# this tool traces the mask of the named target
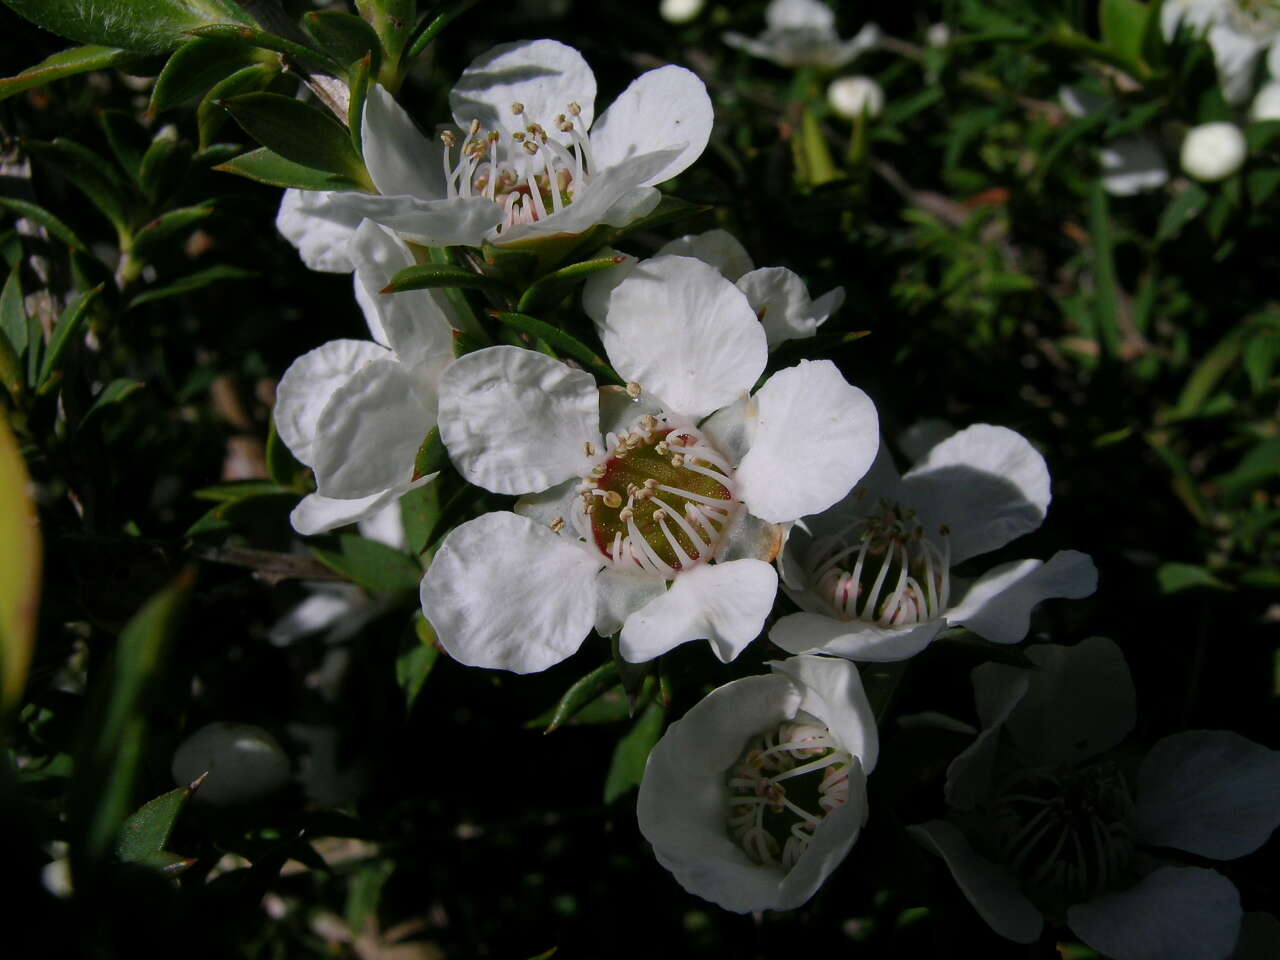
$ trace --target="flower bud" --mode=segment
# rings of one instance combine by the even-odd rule
[[[874,79],[866,76],[846,76],[835,80],[828,86],[827,99],[834,111],[843,118],[853,120],[865,115],[871,118],[878,116],[883,109],[885,97],[882,88]]]
[[[207,778],[194,795],[194,799],[214,805],[236,804],[261,798],[283,786],[289,780],[291,768],[289,759],[280,745],[268,732],[257,726],[226,722],[214,722],[203,727],[184,741],[175,752],[171,769],[175,781],[182,786],[191,783],[207,772]]]
[[[1222,180],[1236,173],[1243,164],[1247,151],[1246,141],[1240,129],[1231,123],[1215,122],[1197,126],[1190,130],[1183,142],[1181,152],[1181,165],[1185,173],[1198,180],[1209,182]]]
[[[661,17],[669,23],[678,24],[688,23],[697,18],[704,8],[704,0],[661,0],[659,10]]]
[[[926,39],[929,46],[937,48],[944,47],[949,44],[951,37],[951,30],[945,22],[937,22],[928,27],[926,33]]]
[[[1250,118],[1256,121],[1280,120],[1280,82],[1272,81],[1262,86],[1255,98],[1251,107]]]

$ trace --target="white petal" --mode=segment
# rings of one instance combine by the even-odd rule
[[[644,415],[660,416],[663,412],[661,404],[656,397],[644,393],[633,399],[624,388],[614,385],[607,385],[599,389],[600,419],[600,434],[619,433],[632,429]]]
[[[325,630],[356,610],[363,603],[367,603],[368,599],[361,589],[353,584],[325,585],[341,589],[318,589],[288,611],[267,630],[267,638],[273,646],[288,646],[297,640]]]
[[[735,473],[741,497],[753,514],[775,524],[822,512],[846,496],[873,463],[879,444],[876,408],[863,391],[847,383],[831,360],[805,361],[774,374],[755,395],[757,413],[753,442]]]
[[[772,0],[766,9],[766,22],[769,28],[774,30],[804,28],[821,31],[834,30],[835,24],[835,13],[820,0]]]
[[[606,568],[597,576],[597,607],[595,627],[597,633],[606,637],[617,633],[632,614],[667,591],[663,580],[640,571]]]
[[[595,616],[595,575],[601,564],[586,550],[531,521],[511,513],[492,512],[463,524],[448,534],[421,584],[421,604],[444,649],[460,663],[525,673],[541,671],[573,654],[591,629]]]
[[[291,513],[290,518],[293,528],[301,535],[308,536],[317,535],[368,518],[394,503],[408,491],[424,485],[438,474],[429,474],[412,483],[393,487],[366,497],[353,499],[334,499],[313,493],[303,498]]]
[[[362,142],[365,164],[378,191],[385,196],[407,196],[426,200],[439,199],[445,196],[441,144],[427,139],[387,90],[378,83],[369,88],[362,115]]]
[[[670,589],[647,604],[628,618],[620,633],[620,648],[623,658],[634,663],[646,662],[683,643],[698,639],[708,639],[721,662],[730,662],[760,633],[776,594],[777,576],[772,566],[759,560],[743,559],[719,564],[702,564],[677,575]]]
[[[718,451],[727,457],[732,465],[736,467],[746,455],[754,441],[758,414],[758,406],[755,398],[744,391],[734,402],[721,408],[700,424],[700,428]]]
[[[820,719],[846,750],[860,759],[863,771],[868,775],[874,771],[878,758],[878,733],[873,712],[865,694],[857,666],[852,661],[820,656],[797,656],[784,661],[770,662],[771,669],[792,679],[804,691],[800,709]]]
[[[457,469],[468,481],[497,493],[519,494],[541,491],[570,478],[585,475],[591,465],[584,444],[600,444],[598,396],[593,377],[539,353],[515,347],[499,346],[468,353],[451,364],[441,379],[439,415],[442,438]]]
[[[1209,28],[1207,39],[1213,51],[1224,97],[1229,104],[1239,104],[1246,100],[1252,91],[1254,68],[1264,48],[1257,38],[1249,34],[1238,31],[1228,23],[1218,23]]]
[[[1050,501],[1049,472],[1043,458],[1022,435],[1003,427],[979,424],[958,432],[933,448],[927,458],[903,476],[904,497],[930,529],[945,524],[950,530],[952,564],[995,549],[1040,526]]]
[[[357,499],[411,482],[416,454],[435,420],[415,395],[412,377],[400,363],[386,357],[365,365],[335,390],[317,422],[314,467],[318,492],[327,497]]]
[[[947,770],[945,796],[948,806],[962,810],[971,810],[985,799],[990,791],[1002,725],[1026,693],[1029,683],[1029,671],[1000,664],[988,663],[975,668],[972,674],[979,713],[983,726],[973,743],[953,759]]]
[[[1006,728],[1029,762],[1040,764],[1075,763],[1105,751],[1119,743],[1133,729],[1136,718],[1135,695],[1132,679],[1120,649],[1109,638],[1091,637],[1074,646],[1045,644],[1029,647],[1026,654],[1040,669],[1030,672],[1027,692],[1006,722]]]
[[[714,558],[719,562],[748,558],[757,559],[772,563],[780,557],[787,531],[785,525],[771,524],[740,510],[737,517],[723,533]]]
[[[779,888],[777,901],[772,909],[794,909],[809,900],[830,874],[847,856],[867,818],[866,775],[861,768],[861,764],[855,759],[849,770],[849,791],[847,800],[823,818],[800,858],[786,875]]]
[[[659,257],[642,262],[612,292],[604,321],[597,321],[598,330],[612,364],[626,380],[639,382],[646,391],[657,395],[671,411],[699,419],[728,404],[753,386],[767,362],[767,346],[764,334],[744,296],[711,266],[689,258]]]
[[[1046,563],[1031,559],[999,565],[981,576],[945,615],[951,624],[961,624],[988,640],[997,643],[1017,643],[1024,639],[1029,629],[1032,609],[1043,600],[1062,597],[1076,599],[1091,595],[1097,588],[1097,571],[1091,559],[1085,554],[1075,551],[1059,551]]]
[[[784,874],[778,868],[755,864],[731,838],[725,824],[728,805],[727,773],[754,733],[794,718],[802,694],[785,676],[750,676],[719,687],[669,727],[650,754],[639,792],[636,817],[642,834],[653,845],[656,856],[686,891],[739,913],[774,908]]]
[[[343,208],[351,213],[356,223],[365,218],[373,220],[393,230],[406,239],[426,246],[479,245],[486,236],[502,219],[503,213],[500,205],[481,197],[445,199],[422,199],[407,195],[382,196],[351,192],[339,195]]]
[[[295,246],[307,267],[315,271],[342,273],[351,271],[353,267],[347,252],[350,238],[361,218],[357,210],[343,200],[349,196],[346,192],[312,191],[285,189],[276,220],[277,230]]]
[[[1280,754],[1231,731],[1192,730],[1168,736],[1156,743],[1144,759],[1138,773],[1134,819],[1138,839],[1148,845],[1180,848],[1198,855],[1225,861],[1246,855],[1265,843],[1280,821]]]
[[[1131,888],[1070,907],[1066,916],[1073,931],[1089,946],[1115,960],[1222,960],[1230,955],[1238,938],[1243,915],[1238,893],[1231,881],[1216,872],[1202,868],[1168,866],[1157,869]]]
[[[514,512],[541,525],[550,527],[558,520],[563,521],[566,525],[561,532],[566,536],[576,536],[573,530],[571,518],[578,496],[578,488],[581,478],[575,477],[542,491],[522,496],[513,507]]]
[[[334,340],[314,349],[296,359],[286,371],[278,385],[274,416],[280,437],[299,461],[306,465],[312,465],[317,421],[335,390],[365,364],[389,356],[388,351],[374,342],[354,340]]]
[[[407,550],[407,542],[399,500],[389,503],[379,509],[364,516],[357,521],[359,533],[364,538],[378,542],[401,551]]]
[[[584,283],[582,298],[583,309],[591,319],[597,323],[602,323],[607,313],[609,299],[616,288],[635,268],[641,261],[637,258],[608,247],[603,247],[597,253],[597,257],[624,257],[623,261],[609,269],[590,275]]]
[[[437,290],[421,290],[390,294],[381,294],[396,272],[414,264],[415,260],[405,244],[393,233],[373,222],[365,220],[357,230],[351,246],[351,257],[355,267],[356,293],[372,329],[376,326],[385,332],[386,341],[402,364],[411,369],[421,369],[423,377],[434,382],[447,364],[453,360],[453,341],[447,301]]]
[[[738,288],[743,292],[763,324],[770,349],[789,339],[809,338],[815,335],[818,327],[844,302],[844,290],[838,287],[816,301],[811,300],[803,280],[793,272],[783,267],[765,267],[747,273],[737,281]]]
[[[856,661],[886,662],[906,659],[922,651],[946,628],[946,622],[940,619],[910,626],[885,627],[862,621],[843,621],[815,612],[801,612],[782,617],[771,628],[769,636],[774,643],[791,653],[823,653]]]
[[[689,234],[668,242],[657,251],[657,256],[670,255],[691,257],[702,261],[714,267],[727,279],[735,283],[745,274],[752,270],[754,266],[749,254],[739,240],[726,230],[718,227],[700,234]]]
[[[1155,144],[1141,136],[1118,137],[1099,150],[1099,162],[1103,172],[1102,183],[1107,192],[1117,196],[1128,196],[1162,187],[1169,179],[1168,169],[1163,156]]]
[[[590,132],[590,142],[595,161],[601,168],[610,167],[629,157],[658,150],[679,147],[681,152],[662,169],[643,181],[644,185],[655,185],[676,176],[696,160],[706,147],[713,124],[713,108],[703,82],[689,70],[678,66],[668,65],[645,73],[634,80],[601,116]]]
[[[483,54],[468,66],[450,93],[449,100],[456,123],[464,129],[476,118],[485,129],[499,128],[509,134],[523,129],[530,121],[542,124],[549,136],[560,139],[554,118],[568,112],[571,102],[580,105],[580,123],[589,128],[593,120],[596,83],[592,72],[578,50],[553,40],[541,39],[498,45]],[[511,109],[515,103],[523,104],[523,112],[517,116]]]
[[[1018,943],[1032,943],[1039,938],[1043,925],[1043,918],[1039,911],[1022,893],[1012,875],[1005,869],[979,856],[958,829],[944,821],[936,820],[908,827],[908,831],[914,839],[943,858],[961,890],[983,919],[999,935]]]

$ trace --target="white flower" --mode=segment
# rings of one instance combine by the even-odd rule
[[[735,912],[794,909],[807,901],[848,853],[867,818],[865,780],[877,761],[878,739],[873,716],[853,663],[821,657],[797,657],[771,664],[773,674],[739,679],[716,689],[667,730],[649,755],[636,806],[639,826],[660,861],[687,891]]]
[[[791,270],[781,267],[755,268],[749,255],[740,242],[727,231],[718,228],[696,235],[690,234],[670,241],[657,251],[657,256],[670,255],[693,257],[714,267],[744,294],[763,325],[770,351],[788,339],[802,339],[815,336],[819,326],[844,304],[845,294],[843,287],[836,287],[816,299],[811,299],[804,281]],[[606,272],[595,275],[586,282],[584,301],[589,312],[601,314],[608,295],[639,261],[607,249],[599,255],[611,254],[624,257],[624,262]]]
[[[1250,109],[1250,119],[1257,121],[1280,120],[1280,82],[1272,80],[1262,86],[1255,98]]]
[[[836,79],[827,87],[827,101],[837,114],[846,119],[855,120],[864,116],[871,118],[879,116],[883,109],[885,99],[883,90],[873,78],[865,76],[847,76]]]
[[[1096,570],[1086,554],[1061,550],[1046,563],[1030,559],[1000,564],[970,583],[953,576],[950,567],[1000,547],[1040,526],[1050,500],[1049,475],[1043,458],[1022,435],[1003,427],[979,424],[941,440],[901,478],[883,448],[867,475],[843,502],[820,516],[810,517],[792,530],[780,563],[784,589],[804,611],[780,618],[770,631],[770,639],[791,653],[820,652],[862,660],[899,660],[916,654],[950,625],[960,624],[995,643],[1017,643],[1027,634],[1031,609],[1046,597],[1085,597],[1096,589]]]
[[[1135,724],[1136,710],[1132,681],[1119,647],[1102,637],[1070,647],[1043,645],[1027,649],[1035,671],[988,663],[973,671],[975,697],[984,730],[948,770],[947,802],[982,835],[983,857],[952,822],[935,821],[909,828],[917,840],[943,858],[967,898],[998,934],[1021,943],[1039,939],[1045,909],[1064,914],[1073,931],[1092,948],[1116,960],[1225,960],[1235,948],[1243,912],[1233,883],[1212,869],[1175,863],[1143,852],[1142,848],[1185,851],[1197,857],[1227,861],[1260,848],[1280,821],[1280,754],[1227,731],[1192,730],[1161,739],[1146,755],[1131,782],[1118,764],[1098,756],[1119,744]]]
[[[754,396],[747,395],[767,364],[766,336],[745,296],[712,267],[689,257],[663,256],[640,263],[590,310],[613,367],[631,387],[598,390],[591,376],[531,350],[497,346],[465,355],[445,372],[440,391],[440,430],[454,464],[468,481],[496,493],[529,494],[512,513],[492,512],[462,525],[448,535],[422,582],[422,606],[447,652],[464,663],[527,672],[542,670],[574,653],[593,626],[602,637],[620,632],[620,653],[631,662],[647,661],[686,641],[707,638],[722,661],[730,661],[759,633],[775,597],[777,577],[770,563],[782,533],[769,527],[824,508],[842,497],[870,465],[878,436],[874,406],[827,361],[804,362],[774,374]]]
[[[397,271],[416,262],[395,234],[367,220],[354,233],[347,253],[355,268],[355,292],[369,325],[372,341],[336,340],[325,344],[296,359],[278,385],[275,421],[279,435],[300,462],[314,469],[318,491],[304,498],[290,517],[295,529],[306,536],[371,517],[435,475],[413,478],[416,453],[436,420],[436,391],[441,372],[453,358],[451,312],[447,299],[430,289],[383,296],[379,292]]]
[[[1232,104],[1242,103],[1252,92],[1257,59],[1265,52],[1272,77],[1279,77],[1280,46],[1276,43],[1280,32],[1280,13],[1272,4],[1250,0],[1167,0],[1160,8],[1162,30],[1166,39],[1172,40],[1182,25],[1204,35],[1212,50],[1225,99]]]
[[[1157,144],[1145,136],[1134,134],[1115,138],[1099,149],[1098,159],[1102,174],[1101,180],[1105,191],[1116,196],[1131,196],[1161,187],[1168,182],[1169,174],[1166,162]],[[1106,107],[1107,100],[1081,87],[1065,86],[1059,89],[1059,102],[1067,113],[1075,117],[1085,117]]]
[[[929,46],[936,48],[946,47],[951,41],[951,31],[948,25],[944,22],[936,22],[928,26],[926,33],[926,40]]]
[[[193,796],[197,801],[214,805],[235,804],[259,799],[282,787],[290,779],[291,765],[288,757],[274,737],[260,727],[241,723],[215,722],[203,727],[183,741],[175,753],[171,769],[175,782],[185,787],[207,772],[208,777]]]
[[[341,257],[321,255],[326,239],[341,237],[342,229],[366,217],[393,229],[404,238],[428,246],[479,245],[485,240],[504,245],[580,234],[601,223],[621,227],[650,212],[661,198],[654,186],[676,176],[697,159],[708,141],[713,119],[711,103],[702,81],[683,67],[667,66],[642,74],[594,121],[596,78],[577,50],[550,39],[497,46],[477,59],[464,72],[449,96],[455,126],[444,128],[436,141],[428,139],[382,86],[371,87],[364,107],[362,133],[365,163],[380,195],[351,192],[326,193],[306,200],[286,194],[277,223],[283,233],[302,249],[307,262],[340,265]]]
[[[812,65],[833,69],[845,65],[863,52],[877,46],[880,36],[879,26],[869,23],[851,40],[841,40],[835,31],[835,16],[832,10],[819,0],[771,0],[765,12],[767,29],[754,39],[735,32],[726,33],[723,38],[728,45],[786,67]]]
[[[1213,122],[1194,127],[1187,133],[1182,145],[1180,158],[1183,171],[1195,179],[1207,182],[1219,181],[1235,174],[1243,165],[1247,152],[1247,144],[1243,133],[1236,125],[1226,122]]]
[[[695,19],[702,11],[704,7],[704,0],[661,0],[659,10],[661,17],[669,23],[680,24],[688,23]]]

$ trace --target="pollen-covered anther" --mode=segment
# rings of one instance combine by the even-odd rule
[[[633,399],[637,399],[641,396],[642,392],[641,384],[635,381],[628,381],[625,387],[626,394]],[[646,419],[653,420],[651,416]]]

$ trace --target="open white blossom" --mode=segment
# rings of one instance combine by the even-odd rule
[[[1180,156],[1182,168],[1191,177],[1206,182],[1214,182],[1225,179],[1239,171],[1247,155],[1247,142],[1240,128],[1229,122],[1215,122],[1196,126],[1189,130],[1183,141]]]
[[[1280,120],[1280,82],[1273,79],[1262,86],[1253,101],[1250,108],[1250,119],[1257,121],[1263,121]]]
[[[1280,10],[1270,3],[1253,0],[1167,0],[1160,6],[1161,26],[1166,39],[1172,39],[1182,25],[1204,36],[1212,50],[1224,97],[1231,104],[1242,104],[1253,92],[1258,59],[1265,54],[1269,72],[1274,79],[1280,77]]]
[[[938,820],[909,828],[917,840],[943,858],[966,897],[999,935],[1024,944],[1040,938],[1045,916],[1064,917],[1076,935],[1100,953],[1118,960],[1225,960],[1235,948],[1243,915],[1238,893],[1228,878],[1204,866],[1183,864],[1153,851],[1184,851],[1197,857],[1226,861],[1252,852],[1265,842],[1280,821],[1280,754],[1229,731],[1192,730],[1168,736],[1154,744],[1131,779],[1120,764],[1101,755],[1118,745],[1135,725],[1134,688],[1122,653],[1112,641],[1094,637],[1073,647],[1041,645],[1027,649],[1036,670],[987,663],[973,671],[975,698],[984,730],[948,770],[947,802],[957,813],[956,823]]]
[[[909,472],[900,477],[884,448],[868,473],[847,498],[827,512],[806,519],[792,530],[780,563],[784,590],[803,610],[777,620],[769,638],[791,653],[819,652],[862,660],[898,660],[917,654],[948,626],[960,624],[995,643],[1017,643],[1026,636],[1032,607],[1048,597],[1084,597],[1096,590],[1096,570],[1088,555],[1062,550],[1045,563],[1031,558],[998,565],[969,583],[952,573],[951,567],[1000,547],[1041,525],[1050,501],[1049,474],[1043,458],[1022,435],[1003,427],[979,424],[938,441]]]
[[[833,69],[843,66],[879,43],[881,29],[873,23],[866,24],[853,39],[843,40],[836,33],[834,12],[819,0],[771,0],[765,12],[767,29],[755,38],[732,32],[724,34],[723,39],[729,45],[754,56],[770,60],[784,67],[816,66]]]
[[[299,247],[309,265],[328,270],[342,268],[340,241],[343,231],[366,217],[395,230],[402,238],[428,246],[497,244],[519,245],[547,238],[576,236],[601,223],[621,227],[650,212],[661,198],[655,187],[686,169],[704,150],[712,127],[712,106],[703,82],[685,68],[667,65],[639,76],[598,119],[594,117],[596,80],[577,50],[549,39],[499,45],[478,58],[465,70],[449,96],[453,123],[429,140],[383,87],[371,86],[363,113],[362,140],[366,165],[379,193],[327,192],[306,198],[287,192],[277,222],[281,232]]]
[[[352,235],[347,255],[355,268],[355,293],[370,329],[372,340],[333,340],[303,355],[290,366],[279,384],[274,416],[279,435],[299,461],[313,469],[318,491],[304,498],[290,517],[296,531],[308,536],[371,517],[435,475],[413,477],[416,455],[436,419],[436,392],[441,373],[453,358],[452,309],[445,297],[431,290],[379,295],[394,274],[415,262],[407,247],[391,231],[365,220]]]
[[[864,116],[871,118],[878,117],[883,110],[885,99],[884,91],[872,77],[858,75],[837,78],[827,87],[827,102],[839,116],[849,120],[856,120]]]
[[[535,351],[497,346],[465,355],[449,367],[441,381],[439,429],[454,464],[468,481],[496,493],[529,494],[512,512],[491,512],[458,527],[445,539],[422,583],[422,606],[447,652],[463,663],[526,672],[541,670],[573,654],[593,627],[603,636],[619,633],[620,653],[631,662],[645,662],[690,639],[707,639],[721,660],[730,661],[759,633],[776,595],[777,576],[771,564],[782,532],[771,528],[832,504],[846,493],[870,465],[879,436],[874,405],[828,361],[804,362],[773,374],[754,396],[748,394],[767,364],[766,336],[745,296],[711,266],[688,257],[664,256],[641,262],[590,309],[611,363],[630,387],[599,390],[591,376]]]
[[[649,756],[639,793],[637,811],[639,826],[660,861],[687,891],[735,912],[794,909],[809,899],[849,852],[867,818],[865,780],[877,762],[879,736],[856,667],[848,661],[808,656],[771,663],[771,675],[745,677],[714,690],[667,730]]]

